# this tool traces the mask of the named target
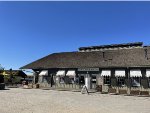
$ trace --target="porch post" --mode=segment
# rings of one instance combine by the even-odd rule
[[[130,75],[130,71],[129,67],[127,67],[127,71],[128,83],[129,84],[128,87],[128,94],[130,94],[131,90],[131,86]]]
[[[89,73],[87,72],[86,76],[85,77],[85,84],[87,88],[87,89],[91,89],[91,78]]]

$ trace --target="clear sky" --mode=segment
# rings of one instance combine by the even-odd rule
[[[47,55],[52,53],[59,52],[73,51],[77,51],[78,47],[108,44],[112,44],[132,42],[141,41],[145,43],[145,45],[150,45],[150,2],[0,2],[0,64],[6,68],[4,69],[17,69],[29,63]]]

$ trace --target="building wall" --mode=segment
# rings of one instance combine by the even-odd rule
[[[54,83],[57,81],[54,80],[56,76],[55,76],[57,72],[57,71],[61,70],[65,70],[66,74],[68,70],[74,70],[76,71],[76,75],[79,76],[85,75],[88,74],[91,76],[93,74],[97,74],[95,75],[100,76],[101,71],[105,69],[111,70],[111,74],[110,85],[107,85],[103,84],[102,87],[103,87],[102,90],[104,92],[108,92],[110,91],[111,93],[111,90],[115,90],[116,93],[125,92],[126,90],[126,93],[130,93],[131,91],[132,90],[149,91],[149,84],[148,79],[145,75],[146,73],[146,69],[148,69],[148,67],[129,68],[124,68],[126,67],[122,68],[99,68],[99,71],[78,71],[78,68],[64,68],[48,69],[49,72],[48,73],[49,79],[54,79],[52,80],[54,81],[50,80],[49,81],[51,82],[44,82],[40,84],[48,84],[44,86],[49,87],[62,88],[81,89],[83,85],[84,84],[70,84],[66,82],[67,83],[62,84],[58,84]],[[129,76],[129,71],[132,69],[140,69],[142,74],[142,77],[140,77],[141,82],[141,86],[139,87],[132,87],[131,82],[131,78]],[[117,69],[124,70],[125,70],[126,76],[124,78],[125,86],[118,86],[117,82],[117,78],[115,76],[115,70],[119,70]],[[96,79],[96,85],[100,85],[98,84],[97,83],[99,82],[97,78]],[[52,74],[55,77],[53,78],[52,78]],[[52,81],[53,83],[53,84],[51,83]],[[67,76],[66,77],[67,79]]]

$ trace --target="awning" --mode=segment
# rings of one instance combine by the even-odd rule
[[[150,77],[150,69],[146,69],[146,77]]]
[[[125,70],[115,70],[115,76],[118,77],[125,77]]]
[[[66,75],[69,76],[70,76],[74,77],[76,74],[74,70],[69,70]]]
[[[130,70],[130,77],[142,77],[141,70]]]
[[[48,75],[48,70],[45,70],[41,71],[39,75],[41,76]]]
[[[65,71],[63,70],[59,70],[56,75],[57,76],[65,76]]]
[[[109,70],[102,70],[101,75],[102,76],[111,76],[111,71]]]

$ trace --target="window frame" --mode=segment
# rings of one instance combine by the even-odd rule
[[[103,76],[103,84],[106,85],[110,85],[111,83],[111,77],[109,76]]]
[[[117,79],[117,85],[120,86],[125,86],[125,77],[121,77],[120,76],[116,77]]]
[[[141,77],[131,77],[131,86],[133,87],[141,87]],[[132,83],[134,83],[134,79],[139,85],[139,86],[137,84],[137,86]]]

